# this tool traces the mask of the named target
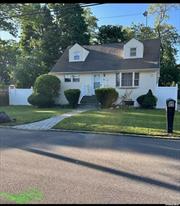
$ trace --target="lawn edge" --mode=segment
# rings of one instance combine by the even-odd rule
[[[126,133],[105,132],[87,131],[89,130],[84,131],[86,130],[75,130],[59,129],[49,129],[50,131],[63,132],[67,132],[82,133],[99,134],[112,135],[125,136],[129,136],[133,137],[132,136],[136,137],[149,138],[159,139],[174,140],[180,140],[180,137],[171,137],[155,136],[155,135],[153,136],[144,134],[140,134]]]
[[[84,130],[75,130],[59,129],[46,129],[40,130],[30,129],[32,130],[28,129],[23,129],[15,128],[12,126],[0,126],[0,128],[9,129],[7,128],[12,129],[20,130],[31,131],[44,131],[61,132],[66,132],[79,133],[96,134],[110,135],[123,136],[134,137],[147,138],[156,139],[173,140],[179,140],[180,142],[180,137],[171,137],[155,136],[154,134],[154,136],[143,134],[124,133],[103,132],[99,132]]]

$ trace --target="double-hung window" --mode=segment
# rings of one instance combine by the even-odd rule
[[[71,82],[71,75],[64,75],[64,81],[67,82]]]
[[[139,86],[139,73],[134,73],[134,86]]]
[[[130,48],[130,55],[131,57],[135,57],[136,55],[136,48]]]
[[[121,73],[116,73],[116,87],[135,87],[139,86],[139,73],[137,72],[123,72]]]
[[[121,86],[133,86],[133,81],[132,83],[133,77],[133,73],[122,73],[121,76]]]
[[[69,75],[64,75],[64,82],[80,82],[80,75],[76,74],[72,75],[68,74]]]
[[[79,82],[80,80],[80,79],[79,75],[72,75],[73,81],[74,82]]]
[[[80,60],[80,52],[74,52],[74,60]]]

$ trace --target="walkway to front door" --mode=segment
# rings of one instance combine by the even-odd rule
[[[20,125],[14,126],[12,128],[20,129],[35,130],[46,130],[50,129],[58,123],[64,119],[75,115],[79,113],[84,112],[88,110],[89,109],[85,108],[83,109],[78,109],[74,110],[71,112],[67,113],[57,116],[52,117],[48,119],[32,123]]]

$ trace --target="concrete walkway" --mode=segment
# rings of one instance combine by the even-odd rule
[[[78,110],[74,110],[71,112],[56,116],[52,117],[51,118],[36,122],[27,124],[19,125],[11,127],[13,128],[19,129],[36,130],[46,130],[50,129],[58,123],[64,119],[75,115],[79,113],[81,113],[86,111],[89,109],[76,109]]]

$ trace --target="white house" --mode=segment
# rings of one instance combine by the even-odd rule
[[[81,46],[78,44],[68,47],[52,69],[50,73],[57,76],[61,82],[61,89],[58,101],[62,104],[66,104],[68,103],[64,95],[64,91],[71,88],[77,88],[81,90],[81,98],[84,96],[91,96],[95,94],[95,88],[111,87],[115,88],[119,93],[120,99],[124,93],[128,91],[131,95],[131,99],[135,101],[135,105],[137,105],[136,98],[141,95],[147,93],[150,88],[154,94],[156,89],[160,75],[160,39],[154,39],[139,41],[133,38],[125,44],[121,43],[117,43],[100,45],[87,45]]]

